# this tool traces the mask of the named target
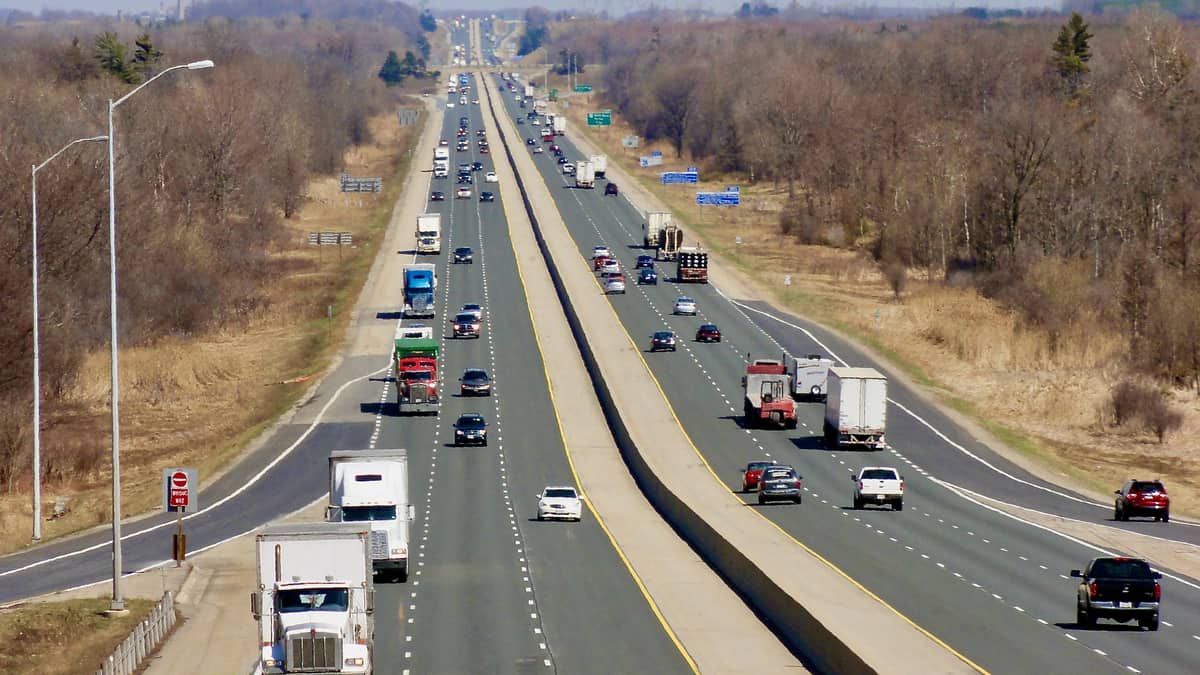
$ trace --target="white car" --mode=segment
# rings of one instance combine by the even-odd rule
[[[485,182],[490,183],[498,183],[498,178],[495,172],[488,172],[485,176]]]
[[[867,504],[890,505],[893,510],[898,511],[903,509],[904,481],[898,470],[892,467],[865,467],[856,475],[851,477],[855,484],[853,495],[853,505],[855,509],[861,509]]]
[[[540,120],[537,118],[535,118],[531,120],[531,124],[534,126],[540,126],[541,124]]]
[[[447,139],[441,139],[439,142],[439,147],[448,147],[449,143]]]
[[[562,519],[580,521],[582,514],[582,501],[574,487],[557,487],[551,486],[543,489],[541,493],[536,496],[538,500],[537,519],[541,521],[549,519]]]
[[[686,315],[695,316],[697,313],[697,309],[696,302],[692,299],[688,297],[680,297],[675,300],[673,310],[673,314],[678,315]]]
[[[604,245],[598,245],[593,247],[592,254],[593,259],[601,257],[611,257],[611,253],[609,248]]]
[[[472,99],[471,103],[474,105],[479,105],[479,100],[477,99]]]
[[[543,147],[539,145],[534,147],[532,151],[534,155],[535,154],[540,154],[544,153]]]
[[[465,186],[462,186],[457,189],[456,196],[458,198],[469,198],[472,196],[472,192],[470,188]]]
[[[467,100],[465,96],[459,98],[459,104],[463,105],[467,105]]]
[[[447,101],[446,106],[448,108],[455,108],[455,103],[452,101]]]
[[[614,259],[610,258],[601,263],[599,270],[602,274],[613,273],[619,273],[620,269],[619,262]]]
[[[603,287],[606,294],[610,294],[614,293],[621,294],[626,294],[626,286],[624,278],[620,276],[613,276],[605,279]]]
[[[481,321],[482,319],[483,309],[481,305],[477,304],[464,304],[459,312],[461,314],[471,314]]]
[[[562,171],[564,175],[573,175],[576,173],[576,169],[575,165],[570,163],[562,164]]]

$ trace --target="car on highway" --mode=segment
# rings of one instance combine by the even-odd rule
[[[613,258],[604,258],[601,263],[599,269],[602,273],[607,272],[620,272],[620,267],[618,261]]]
[[[1152,570],[1147,562],[1140,559],[1124,557],[1105,557],[1093,559],[1084,570],[1070,570],[1070,577],[1079,579],[1076,606],[1076,624],[1081,627],[1095,626],[1097,620],[1103,618],[1125,623],[1136,620],[1139,626],[1154,632],[1158,630],[1161,599],[1160,573]]]
[[[563,174],[568,176],[576,174],[576,168],[574,164],[568,162],[568,163],[562,165],[562,170]]]
[[[895,467],[863,467],[858,474],[850,477],[854,481],[853,500],[853,509],[861,509],[868,504],[885,505],[890,505],[895,512],[903,509],[904,486],[904,478]]]
[[[544,152],[543,148],[540,146],[535,146],[533,149],[533,154],[543,154]]]
[[[582,501],[574,487],[552,486],[547,486],[535,497],[538,499],[537,520],[560,519],[580,521],[582,514]]]
[[[485,182],[490,183],[498,183],[498,178],[496,172],[488,172],[485,176]]]
[[[695,316],[698,311],[695,300],[689,297],[681,296],[676,299],[673,306],[673,314],[678,315],[686,315]]]
[[[460,105],[465,105],[467,104],[467,100],[465,96],[461,96],[458,101]]]
[[[485,145],[482,145],[479,149],[479,153],[482,154],[490,154],[490,150],[489,146]]]
[[[742,478],[742,491],[745,492],[756,490],[763,471],[768,467],[774,465],[774,462],[768,461],[751,461],[741,470]]]
[[[468,303],[463,305],[459,312],[471,314],[481,321],[483,313],[483,309],[481,305],[476,303]]]
[[[476,133],[477,136],[481,137],[485,137],[486,135],[486,130],[482,129],[478,129]]]
[[[553,144],[549,146],[549,150],[554,153],[557,153],[561,151],[561,150],[560,146],[556,144]]]
[[[617,273],[612,276],[608,277],[603,280],[603,289],[606,294],[626,294],[626,283],[623,275]]]
[[[453,253],[453,263],[468,263],[473,264],[473,250],[469,247],[457,247]]]
[[[448,147],[449,143],[447,139],[442,139],[440,140],[439,141],[439,146],[442,147]]]
[[[798,504],[802,503],[802,479],[793,467],[782,465],[773,465],[763,469],[757,488],[757,504],[765,504],[772,501],[793,501]]]
[[[520,125],[524,125],[525,123],[525,121],[523,119],[519,118],[516,120],[516,124]]]
[[[459,173],[457,180],[458,184],[469,185],[473,184],[473,177],[468,173]]]
[[[446,197],[444,192],[440,191],[433,191],[430,197],[430,201],[445,201]]]
[[[597,258],[606,257],[611,257],[611,252],[608,246],[604,245],[594,245],[592,251],[592,256],[593,260]]]
[[[1165,488],[1160,480],[1143,480],[1129,479],[1115,492],[1114,521],[1128,521],[1130,517],[1150,517],[1157,521],[1169,522],[1170,500]]]
[[[481,191],[479,198],[480,202],[495,202],[495,193],[488,191]]]
[[[455,103],[452,101],[447,101],[446,106],[448,108],[455,108]]]
[[[459,379],[460,385],[460,395],[465,396],[473,396],[477,395],[490,396],[492,392],[492,386],[490,378],[486,370],[479,368],[467,368]]]
[[[471,103],[474,105],[479,105],[479,100],[477,99],[472,99]]]
[[[534,126],[541,126],[541,122],[540,119],[535,116],[536,117],[532,118],[531,123]]]
[[[651,268],[644,268],[639,271],[639,274],[637,284],[657,285],[658,281],[658,275],[655,269]]]
[[[712,343],[713,342],[721,342],[721,333],[719,327],[714,324],[702,324],[697,330],[695,340],[698,342]]]
[[[477,161],[472,163],[471,168],[473,172],[478,172],[482,170],[483,166],[482,162]]]
[[[654,257],[649,255],[638,255],[635,262],[635,269],[649,268],[653,268],[655,264]]]
[[[456,198],[470,198],[472,195],[472,190],[468,187],[464,185],[458,188],[456,192]]]
[[[461,143],[456,146],[456,152],[464,152],[469,151],[469,145],[465,143]]]
[[[558,155],[556,160],[558,164],[563,165],[568,164],[569,160],[564,156],[560,155]]]
[[[474,445],[487,446],[487,422],[479,412],[472,412],[461,415],[454,424],[454,442],[455,446]]]
[[[454,317],[452,322],[453,338],[475,338],[477,339],[481,337],[481,321],[479,317],[471,313],[461,312]]]
[[[661,350],[677,351],[676,336],[673,331],[658,331],[651,335],[650,351],[655,352]]]
[[[526,145],[530,146],[534,146],[536,141],[532,138],[526,138]]]
[[[609,196],[615,196],[619,194],[619,189],[616,183],[608,182],[605,187],[604,195]]]

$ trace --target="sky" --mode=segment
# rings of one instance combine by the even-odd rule
[[[495,0],[439,0],[438,4],[464,9],[482,9],[536,4],[551,9],[562,9],[585,6],[595,9],[609,8],[614,14],[651,6],[689,8],[704,6],[719,11],[731,12],[742,4],[743,0],[601,0],[517,0],[513,1]],[[163,4],[158,0],[0,0],[0,8],[20,9],[37,13],[44,9],[66,10],[81,9],[99,13],[114,14],[119,10],[141,13],[156,10]],[[980,6],[996,8],[1057,6],[1058,0],[817,0],[816,4],[832,5],[892,7],[898,6],[919,7],[957,7]],[[767,0],[768,4],[780,7],[786,5],[791,0]],[[172,12],[176,5],[175,0],[164,0],[167,10]],[[800,0],[802,5],[808,5],[811,0]],[[416,0],[409,4],[417,4]]]

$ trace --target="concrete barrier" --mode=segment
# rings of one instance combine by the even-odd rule
[[[547,240],[544,224],[540,220],[520,171],[516,172],[517,184],[537,242],[605,416],[622,457],[641,490],[672,528],[724,579],[813,671],[831,673],[906,673],[918,668],[927,673],[975,672],[980,669],[919,628],[822,559],[797,546],[780,555],[797,558],[791,565],[749,556],[740,544],[730,540],[728,527],[720,530],[669,487],[639,446],[621,414],[621,408],[613,394],[563,274]],[[794,564],[802,562],[813,575],[809,598],[817,606],[824,602],[842,603],[847,609],[833,630],[828,606],[820,619],[797,598],[797,579],[783,577],[805,573]],[[505,153],[515,168],[519,164],[508,141],[512,121],[502,122],[496,109],[500,102],[493,97],[494,82],[479,73]],[[732,519],[743,521],[734,526],[764,532],[760,519],[747,513],[737,513]],[[790,540],[780,530],[777,534],[776,552]],[[718,517],[728,523],[727,513]]]

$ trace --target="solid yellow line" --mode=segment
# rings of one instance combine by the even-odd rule
[[[572,476],[589,511],[599,525],[656,618],[693,673],[699,675],[699,668],[668,622],[604,520],[586,497],[574,463],[572,454],[562,424],[558,409],[554,388],[547,370],[542,346],[530,303],[520,261],[514,246],[514,255],[519,281],[522,287],[522,293],[526,299],[526,307],[532,329],[555,418],[556,424]],[[511,229],[508,204],[502,200],[502,206],[506,216],[506,223]],[[516,166],[511,168],[516,174]]]
[[[812,556],[823,563],[904,621],[979,673],[988,674],[986,670],[929,631],[918,624],[856,580],[832,562],[822,556],[755,509],[750,510]],[[640,349],[617,314],[612,303],[608,301],[608,306],[613,318],[613,324],[620,326],[627,339],[640,360],[646,372],[659,391],[669,412],[693,451],[719,485],[740,501],[742,501],[717,474],[707,460],[694,443],[677,416],[671,403],[657,378],[653,373]],[[586,263],[586,258],[580,251],[579,255]]]

